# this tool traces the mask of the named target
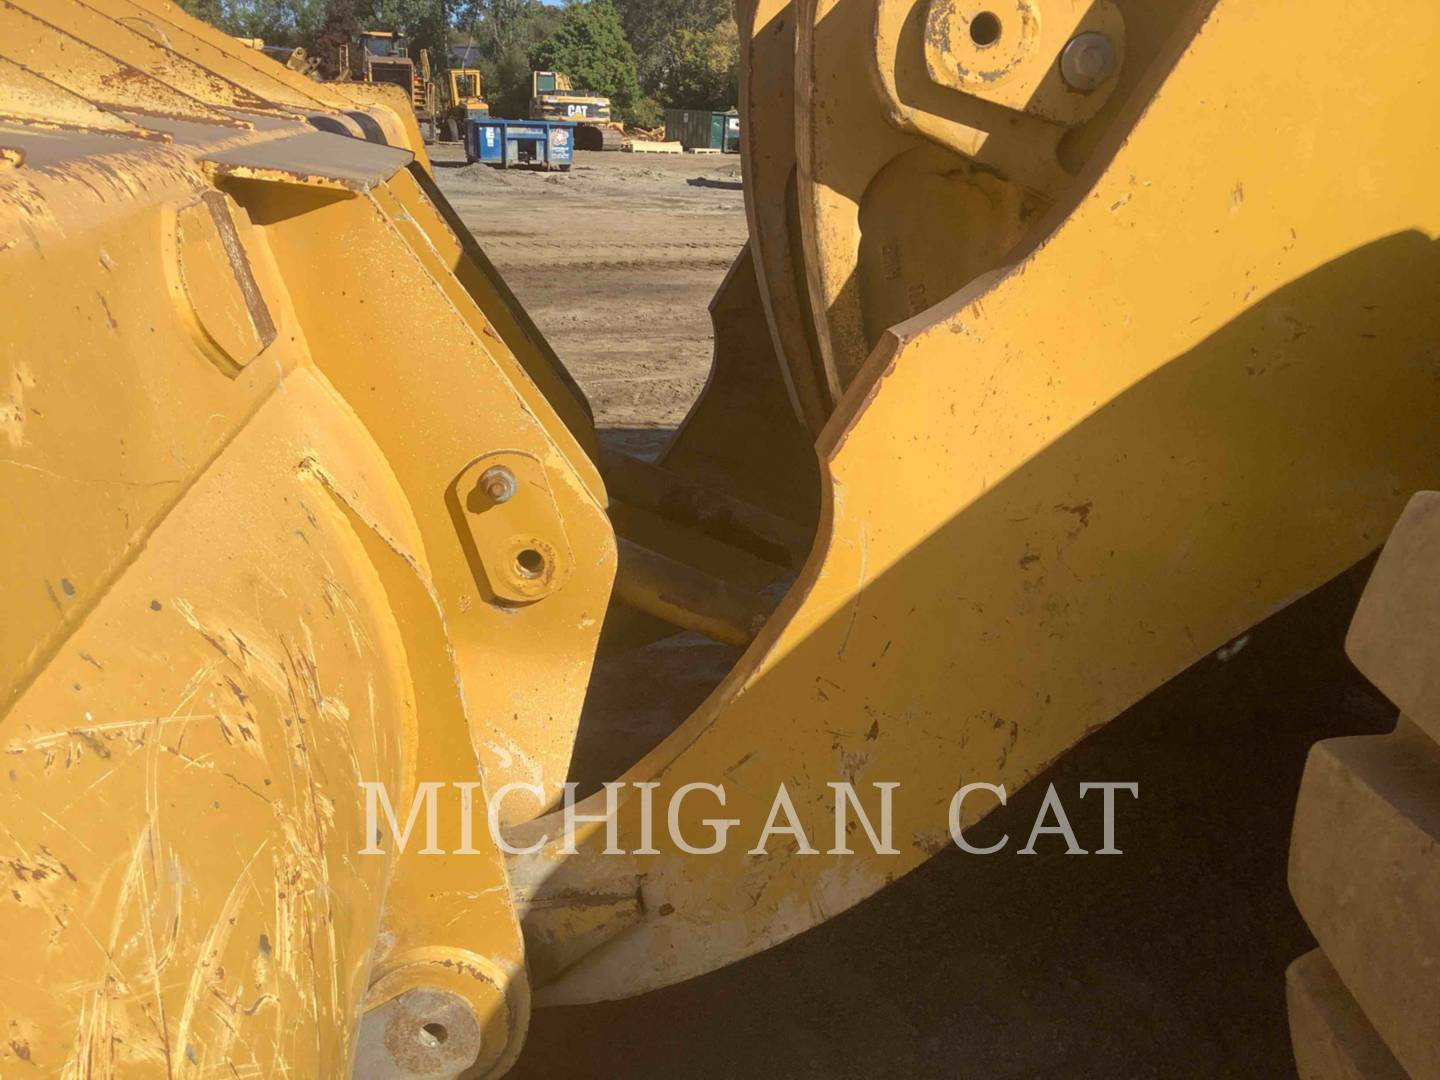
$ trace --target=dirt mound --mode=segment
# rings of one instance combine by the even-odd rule
[[[447,176],[452,177],[463,183],[476,186],[483,185],[506,187],[511,186],[510,180],[505,177],[501,171],[490,166],[476,162],[459,167],[447,170]]]

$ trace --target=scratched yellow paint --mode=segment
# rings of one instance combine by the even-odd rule
[[[24,1066],[52,1076],[336,1076],[348,1073],[364,1015],[415,986],[449,986],[485,1026],[476,1071],[504,1071],[521,1047],[530,1003],[518,920],[494,845],[461,861],[370,855],[361,783],[382,783],[403,808],[421,781],[481,783],[487,733],[523,715],[517,741],[538,724],[550,740],[510,759],[539,767],[553,790],[562,781],[615,561],[598,473],[544,393],[572,394],[489,270],[463,251],[418,186],[429,167],[408,106],[311,82],[158,1],[68,2],[10,8],[0,62],[0,277],[8,326],[0,356],[0,545],[6,618],[0,621],[0,817],[0,944],[10,960],[0,988],[0,1073]],[[466,556],[449,486],[496,443],[530,453],[556,492],[553,529],[569,530],[588,556],[558,605],[501,612]],[[360,339],[350,368],[335,359],[345,342],[308,293],[317,283],[303,261],[332,256],[374,273],[340,316]],[[479,403],[399,449],[420,414],[396,409],[395,386],[432,359],[439,349],[431,393]],[[537,634],[551,640],[532,677],[496,688],[496,655]],[[435,335],[424,339],[388,305],[397,292],[423,294]],[[294,219],[342,205],[340,231],[308,249]],[[570,420],[592,444],[587,415],[566,397]],[[468,647],[454,645],[477,615],[489,620]],[[391,145],[362,142],[359,115]],[[353,137],[319,133],[307,111]]]
[[[1381,0],[1366,16],[1404,35],[1337,36],[1350,10],[1327,0],[1298,16],[1278,5],[1097,5],[1124,24],[1125,67],[1094,110],[1054,96],[1049,57],[1025,60],[1033,93],[935,94],[921,4],[766,3],[741,16],[747,35],[747,174],[761,288],[798,413],[818,436],[826,490],[819,540],[791,593],[722,687],[625,778],[658,782],[657,805],[686,782],[726,784],[726,815],[761,823],[781,781],[813,835],[826,833],[835,782],[895,782],[896,856],[683,855],[657,830],[658,855],[602,856],[603,830],[505,862],[488,841],[472,856],[367,855],[361,782],[384,782],[403,809],[420,783],[536,783],[539,800],[507,802],[515,842],[559,832],[551,807],[567,772],[614,578],[616,546],[585,402],[482,256],[453,231],[404,100],[307,81],[157,0],[19,1],[0,50],[0,271],[7,330],[0,358],[0,549],[6,618],[0,621],[0,947],[1,1062],[60,1076],[342,1075],[366,1020],[414,990],[442,989],[462,1000],[485,1032],[475,1071],[501,1074],[521,1049],[534,977],[543,1003],[630,995],[710,970],[797,934],[870,895],[944,846],[949,795],[971,779],[1016,787],[1162,681],[1377,547],[1410,492],[1440,483],[1435,110],[1440,11],[1420,0]],[[485,542],[549,530],[558,588],[529,604],[499,595]],[[473,528],[475,466],[497,453],[534,465],[546,512],[518,503]],[[39,18],[96,47],[71,71],[27,28]],[[115,63],[141,71],[149,113],[118,110]],[[639,847],[636,803],[625,802],[621,846]],[[784,84],[789,121],[754,114]],[[680,822],[689,832],[716,809],[697,799]],[[1066,2],[1051,30],[1090,16]]]

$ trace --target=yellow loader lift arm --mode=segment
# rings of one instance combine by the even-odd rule
[[[954,0],[754,0],[741,10],[744,163],[751,238],[715,301],[716,373],[657,470],[606,467],[584,397],[434,186],[409,98],[305,79],[158,0],[12,0],[0,5],[0,284],[8,315],[0,382],[5,620],[0,625],[0,849],[15,878],[1,899],[9,1050],[48,1075],[502,1075],[520,1053],[531,1005],[621,998],[700,974],[789,938],[861,901],[947,844],[950,796],[975,779],[1016,790],[1085,735],[1204,655],[1378,548],[1412,491],[1440,487],[1440,258],[1438,8],[1425,0],[1377,0],[1366,18],[1404,33],[1341,36],[1349,6],[1039,0],[1001,9]],[[560,804],[602,625],[618,602],[751,644],[695,715],[619,778],[617,855],[595,822],[566,847]],[[782,782],[808,834],[829,840],[836,782],[852,783],[873,818],[880,784],[904,780],[893,793],[893,855],[748,851]],[[402,847],[366,826],[378,784],[399,816],[459,784],[476,808],[505,788],[500,837],[441,812]],[[715,818],[735,818],[744,841],[698,857],[639,821],[644,797],[663,808],[687,785],[724,783],[728,802],[686,797],[675,822],[694,847]],[[777,610],[756,606],[756,563],[714,556],[717,541],[799,569]],[[968,799],[966,827],[995,804]]]

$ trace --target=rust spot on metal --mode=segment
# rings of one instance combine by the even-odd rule
[[[207,191],[202,198],[217,229],[263,349],[273,343],[277,333],[276,326],[256,280],[246,252],[239,236],[224,196],[219,192]]]
[[[1093,508],[1093,502],[1088,501],[1077,505],[1057,504],[1054,509],[1058,512],[1062,512],[1075,515],[1078,520],[1078,529],[1088,528],[1090,515]]]

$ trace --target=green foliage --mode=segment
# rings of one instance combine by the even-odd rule
[[[235,36],[262,39],[268,44],[291,46],[305,42],[318,26],[322,16],[325,0],[181,0],[181,6],[188,12]]]
[[[634,127],[646,129],[652,129],[660,127],[664,121],[664,110],[662,105],[654,98],[647,95],[643,97],[631,107],[625,119],[626,124]]]
[[[465,37],[478,55],[478,63],[470,64],[481,69],[484,93],[493,115],[516,118],[528,117],[531,88],[530,52],[559,29],[563,14],[560,9],[532,0],[469,0],[459,8],[458,26],[466,31]]]
[[[647,93],[660,96],[668,104],[679,105],[664,98],[663,82],[666,70],[667,42],[676,31],[704,32],[713,30],[732,19],[732,0],[614,0],[628,40],[639,58],[638,72],[642,86]]]
[[[360,23],[354,0],[327,0],[321,23],[307,47],[312,57],[319,63],[321,75],[329,80],[341,76],[339,60],[341,46],[351,45],[360,29]]]
[[[652,128],[661,122],[661,106],[726,109],[736,103],[735,71],[738,46],[728,0],[580,0],[560,9],[534,0],[178,0],[187,11],[236,36],[259,38],[272,45],[304,45],[328,78],[339,75],[333,66],[341,44],[353,44],[359,31],[369,29],[397,32],[408,39],[412,57],[427,48],[437,74],[450,66],[450,43],[464,41],[473,47],[471,65],[481,68],[485,95],[497,115],[528,115],[531,69],[561,71],[570,76],[575,87],[610,96],[617,117],[630,124]]]
[[[447,69],[451,27],[450,3],[446,0],[352,0],[361,24],[359,29],[387,31],[401,35],[408,40],[410,57],[418,59],[422,49],[428,50],[433,71],[439,72]]]
[[[448,51],[450,27],[450,14],[446,0],[368,0],[369,16],[366,29],[387,30],[401,34],[409,39],[412,55],[417,55],[420,48],[427,48],[430,52],[433,63],[441,62]]]
[[[610,0],[586,0],[566,7],[559,26],[552,35],[531,51],[530,60],[535,69],[562,72],[569,76],[574,87],[610,97],[614,113],[627,123],[638,123],[641,118],[643,94],[639,84],[635,54],[627,39],[618,13]]]
[[[449,59],[452,28],[450,17],[445,0],[424,0],[407,20],[404,31],[410,40],[412,55],[418,57],[420,48],[428,49],[432,69],[437,75],[450,67]]]
[[[189,14],[219,28],[224,22],[224,12],[221,0],[180,0],[180,7]]]
[[[485,58],[494,60],[509,47],[523,45],[527,51],[555,30],[561,18],[561,12],[536,0],[460,0],[456,9],[456,25],[467,30],[472,40],[483,49]]]
[[[531,71],[528,46],[515,43],[506,46],[492,59],[481,60],[480,67],[485,97],[489,104],[492,116],[523,119],[528,116],[531,93]]]
[[[735,24],[728,21],[710,30],[679,29],[671,32],[665,41],[657,67],[657,93],[670,107],[692,109],[726,110],[736,105],[738,98],[739,39]]]
[[[417,57],[421,48],[429,49],[433,65],[439,70],[447,66],[452,0],[179,0],[184,10],[235,36],[262,39],[267,45],[304,46],[323,63],[332,67],[339,45],[353,42],[356,33],[364,28],[402,33],[410,41],[411,55]]]

